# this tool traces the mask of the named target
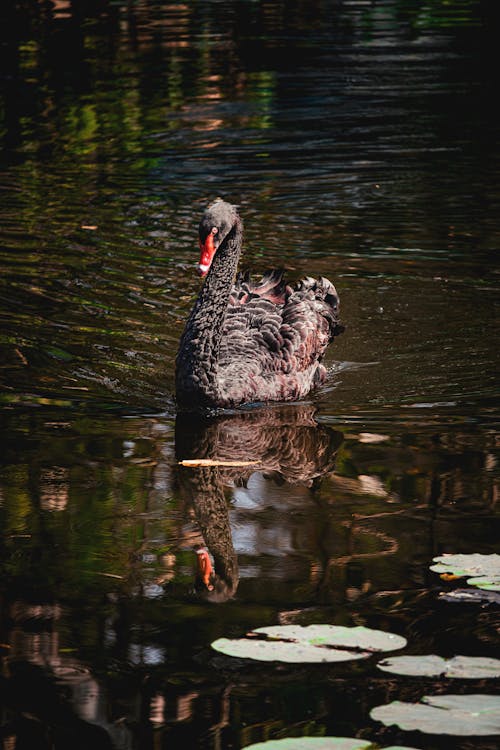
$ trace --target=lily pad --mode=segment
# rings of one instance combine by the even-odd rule
[[[353,738],[339,737],[293,737],[256,743],[244,748],[244,750],[346,750],[370,750],[374,746],[369,742]]]
[[[297,737],[265,741],[247,746],[243,750],[376,750],[379,746],[366,741],[354,738],[340,737]],[[415,750],[415,748],[396,746],[392,746],[384,750]]]
[[[397,650],[406,646],[407,642],[405,638],[395,634],[360,626],[352,627],[318,624],[306,626],[295,625],[273,626],[258,628],[252,632],[263,634],[272,639],[295,641],[305,641],[316,646],[338,646],[366,650],[372,652]]]
[[[495,591],[487,591],[482,589],[472,588],[460,588],[449,591],[442,591],[439,596],[440,599],[450,603],[469,604],[477,604],[481,605],[485,603],[490,604],[500,604],[500,594]]]
[[[417,704],[396,701],[388,704],[375,707],[370,713],[371,718],[388,726],[395,724],[405,731],[420,731],[424,733],[463,736],[486,736],[500,734],[500,696],[475,694],[467,695],[459,695],[449,694],[437,696],[424,696],[421,702]]]
[[[436,564],[430,567],[431,570],[445,576],[462,577],[467,577],[467,584],[475,586],[487,590],[500,591],[500,555],[496,554],[485,555],[479,554],[447,554],[433,559]]]
[[[287,625],[258,628],[245,638],[235,639],[219,638],[211,644],[214,649],[229,656],[264,661],[279,661],[293,663],[313,663],[346,661],[367,658],[375,652],[398,650],[406,645],[406,639],[397,635],[360,626],[351,628],[342,626],[322,625],[299,626]]]
[[[396,674],[412,676],[423,676],[436,677],[441,676],[450,678],[467,679],[500,678],[500,660],[494,658],[480,657],[456,656],[448,660],[436,655],[423,655],[421,656],[408,656],[390,657],[378,663],[377,667],[382,670]]]

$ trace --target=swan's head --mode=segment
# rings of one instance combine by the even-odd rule
[[[201,276],[205,276],[208,272],[214,256],[217,250],[233,227],[237,220],[238,216],[236,208],[232,205],[221,199],[216,199],[213,203],[208,206],[204,213],[199,225],[199,243],[201,254],[198,269]]]

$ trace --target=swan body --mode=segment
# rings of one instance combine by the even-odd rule
[[[314,387],[325,380],[326,370],[321,361],[328,345],[343,329],[338,319],[339,299],[333,283],[324,278],[304,278],[293,287],[286,284],[281,271],[272,271],[264,275],[261,281],[255,283],[249,275],[236,274],[242,247],[242,222],[234,206],[219,199],[206,209],[199,226],[201,255],[199,269],[206,279],[188,319],[181,339],[176,361],[176,395],[179,408],[187,410],[203,408],[234,407],[247,402],[264,401],[288,401],[302,399]]]

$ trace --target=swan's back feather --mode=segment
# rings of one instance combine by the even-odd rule
[[[230,406],[244,401],[281,400],[299,399],[307,394],[313,386],[325,380],[326,370],[320,362],[330,341],[343,330],[338,321],[339,300],[334,286],[326,279],[305,278],[293,287],[286,284],[282,271],[270,271],[256,284],[248,274],[239,274],[231,293],[221,340],[218,363],[218,377],[221,393],[225,395],[225,405]]]

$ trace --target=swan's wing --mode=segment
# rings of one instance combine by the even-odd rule
[[[266,272],[258,283],[252,280],[249,272],[238,274],[236,281],[231,293],[230,301],[230,305],[247,303],[254,299],[260,298],[269,300],[277,305],[283,305],[293,292],[292,287],[287,285],[284,278],[284,271],[276,269]]]
[[[219,367],[225,378],[227,385],[230,377],[249,379],[258,378],[270,379],[274,377],[295,376],[300,379],[302,374],[312,377],[331,339],[343,330],[338,321],[338,296],[333,285],[326,279],[303,279],[294,289],[284,283],[282,272],[273,272],[265,275],[260,283],[254,284],[248,276],[240,276],[232,292],[225,321],[219,356]]]
[[[289,365],[292,369],[305,370],[321,360],[328,345],[336,335],[340,334],[344,329],[339,322],[339,299],[335,288],[331,282],[323,278],[316,279],[306,278],[299,282],[283,307],[283,322],[280,331],[285,341],[292,362],[287,361],[286,373]]]

